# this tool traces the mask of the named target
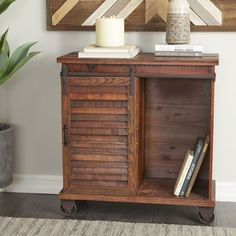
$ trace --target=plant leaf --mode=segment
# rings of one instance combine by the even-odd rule
[[[6,31],[2,36],[0,40],[0,50],[2,50],[6,52],[9,57],[10,54],[10,50],[9,45],[7,41],[8,28]]]
[[[0,50],[0,80],[1,82],[2,76],[5,72],[8,66],[9,62],[9,60],[8,56],[6,52],[2,50]]]
[[[19,61],[13,69],[13,70],[8,73],[8,71],[4,73],[3,77],[0,81],[0,85],[4,83],[9,79],[11,78],[11,76],[25,64],[33,57],[39,53],[41,52],[32,52],[30,53]]]
[[[0,14],[1,14],[16,0],[0,0]]]
[[[9,74],[17,65],[24,57],[26,57],[29,51],[29,49],[37,42],[28,42],[30,43],[26,43],[16,49],[13,53],[10,58],[10,60],[6,73]]]

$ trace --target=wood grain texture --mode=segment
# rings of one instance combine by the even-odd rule
[[[222,13],[212,1],[208,0],[188,0],[190,6],[197,15],[208,25],[221,25],[222,23]]]
[[[117,0],[115,4],[104,14],[104,17],[109,17],[117,15],[130,1],[131,0]]]
[[[105,1],[90,15],[89,16],[82,24],[82,26],[91,26],[95,24],[96,23],[96,19],[100,18],[115,4],[117,0],[107,0]]]
[[[123,191],[122,195],[120,190],[118,195],[115,194],[115,188],[112,189],[114,195],[110,195],[111,192],[109,191],[105,194],[99,194],[100,190],[98,188],[96,193],[88,194],[83,194],[83,189],[81,189],[82,193],[80,194],[72,191],[76,191],[73,187],[69,192],[71,193],[65,193],[62,191],[59,195],[59,199],[76,200],[89,200],[98,201],[121,202],[142,203],[166,205],[199,206],[204,207],[215,207],[214,199],[209,199],[205,197],[207,190],[204,185],[195,190],[189,198],[184,198],[176,197],[171,193],[174,185],[174,181],[170,179],[146,179],[144,182],[139,195],[132,195],[134,196],[126,195]]]
[[[71,53],[60,57],[56,59],[58,63],[62,63],[67,65],[69,69],[68,74],[68,78],[72,72],[79,72],[76,70],[83,70],[84,68],[88,68],[87,64],[94,65],[93,70],[86,70],[89,74],[94,73],[101,74],[104,78],[104,74],[108,74],[114,72],[119,80],[119,74],[121,71],[125,73],[129,76],[130,68],[128,65],[138,65],[142,67],[154,65],[156,66],[152,68],[160,68],[157,66],[161,66],[164,68],[171,66],[171,65],[178,66],[183,69],[186,68],[189,70],[188,66],[192,65],[193,66],[202,66],[198,67],[201,71],[203,66],[206,66],[213,75],[215,71],[211,69],[211,65],[212,66],[218,65],[219,61],[218,54],[204,54],[203,57],[194,57],[190,58],[186,57],[155,57],[154,53],[142,53],[138,54],[135,58],[131,59],[79,59],[77,53]],[[156,76],[159,76],[159,72],[154,69],[156,72]],[[108,80],[114,80],[114,77],[109,77]]]
[[[68,126],[67,143],[63,148],[64,186],[59,198],[74,200],[93,200],[182,205],[188,205],[206,207],[214,207],[214,183],[212,179],[213,147],[214,90],[215,72],[215,67],[218,63],[218,55],[206,55],[201,58],[158,58],[150,54],[141,54],[132,60],[94,59],[79,60],[73,53],[57,59],[63,64],[62,83],[63,88],[62,93],[63,123]],[[174,184],[187,149],[192,147],[197,137],[202,136],[210,129],[210,146],[201,168],[193,190],[189,198],[178,198],[173,195]],[[120,76],[120,71],[126,71],[127,77]],[[78,74],[86,72],[87,76],[78,76]],[[115,73],[111,76],[111,71]],[[89,76],[90,72],[94,76]]]
[[[95,30],[95,26],[81,26],[84,21],[105,1],[99,0],[91,2],[92,1],[79,1],[76,5],[57,25],[53,26],[52,23],[52,16],[64,2],[64,0],[47,0],[47,30],[71,30],[88,31]],[[165,31],[165,23],[162,17],[157,15],[152,18],[146,25],[145,22],[145,10],[146,8],[144,0],[127,18],[125,22],[125,31]],[[200,25],[196,26],[192,25],[191,27],[191,31],[236,31],[236,4],[235,0],[212,0],[213,3],[222,11],[223,15],[223,24],[220,26],[210,26]]]
[[[128,188],[130,181],[129,177],[132,163],[128,161],[128,150],[131,143],[128,139],[128,123],[132,114],[128,113],[129,107],[137,100],[130,100],[130,78],[126,77],[103,77],[67,77],[67,80],[69,88],[67,96],[67,107],[69,107],[70,117],[67,121],[68,123],[68,132],[70,159],[67,155],[67,165],[65,169],[69,168],[68,174],[69,178],[68,183],[71,186],[83,187],[87,186],[90,190],[103,187],[116,187],[120,186]]]
[[[128,178],[129,188],[130,188],[132,192],[137,193],[139,190],[141,186],[142,167],[142,161],[141,157],[142,153],[140,151],[140,146],[142,145],[140,142],[141,127],[140,118],[140,108],[141,104],[140,95],[140,89],[141,83],[139,78],[131,77],[131,81],[129,90],[130,90],[129,96],[128,117],[129,115],[128,128],[128,155],[129,169]]]
[[[145,24],[147,24],[151,19],[157,15],[165,22],[166,22],[167,18],[167,11],[169,0],[146,0],[145,5]]]
[[[146,132],[145,141],[146,146],[145,159],[145,176],[152,178],[175,178],[177,177],[185,155],[186,150],[193,147],[196,137],[200,136],[204,136],[205,132],[210,128],[210,81],[185,79],[146,79],[146,101],[145,134]]]
[[[64,136],[68,134],[66,134],[63,129],[66,125],[67,128],[69,128],[70,113],[71,115],[70,109],[68,96],[69,92],[69,83],[68,78],[64,77],[63,77],[61,82],[62,98],[62,128],[63,140],[69,138]],[[70,165],[71,163],[69,159],[70,155],[69,141],[67,144],[63,143],[62,145],[63,159],[63,189],[67,190],[70,186],[70,169],[71,171]],[[65,66],[63,69],[66,70]]]
[[[116,16],[117,18],[121,18],[126,19],[130,14],[134,12],[137,7],[138,9],[138,6],[144,1],[142,0],[131,0]]]
[[[60,8],[53,14],[52,19],[52,25],[57,25],[65,16],[79,1],[80,0],[66,0]]]

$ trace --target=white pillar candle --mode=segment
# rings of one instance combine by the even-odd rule
[[[111,17],[109,18],[100,18],[96,20],[96,46],[105,47],[113,47],[124,46],[124,19],[123,19]]]

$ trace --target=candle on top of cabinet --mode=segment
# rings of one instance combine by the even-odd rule
[[[96,46],[105,47],[115,47],[124,46],[124,19],[118,18],[116,18],[114,16],[107,18],[103,17],[96,20]]]

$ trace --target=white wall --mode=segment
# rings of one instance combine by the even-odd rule
[[[85,46],[95,41],[95,36],[94,32],[52,32],[46,31],[46,0],[37,1],[29,0],[18,0],[4,14],[0,16],[0,31],[2,32],[9,27],[9,41],[12,48],[29,41],[40,41],[33,49],[43,51],[40,55],[35,58],[27,65],[20,70],[7,84],[0,88],[0,108],[1,121],[6,121],[14,125],[16,138],[15,144],[16,148],[15,155],[16,173],[19,174],[29,175],[33,174],[40,175],[61,175],[61,158],[60,93],[60,81],[59,77],[60,67],[56,62],[56,57],[72,51],[80,50]],[[191,33],[191,39],[192,43],[196,43],[203,44],[207,52],[219,53],[220,57],[220,65],[217,69],[215,115],[214,160],[214,178],[219,182],[231,182],[236,183],[236,173],[235,169],[236,163],[235,147],[236,135],[236,111],[235,107],[236,97],[236,81],[235,77],[236,73],[236,32],[230,33],[223,32],[215,33]],[[126,42],[136,44],[141,47],[144,51],[153,51],[155,43],[164,42],[165,34],[156,32],[148,33],[126,33]]]

